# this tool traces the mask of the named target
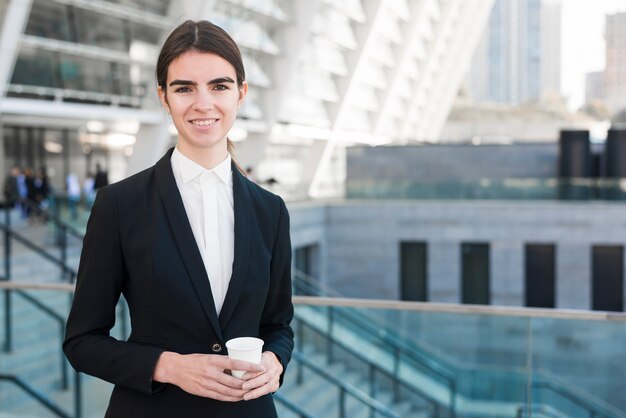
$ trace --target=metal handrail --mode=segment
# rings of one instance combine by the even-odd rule
[[[56,321],[59,326],[60,341],[63,341],[65,330],[65,318],[37,299],[23,290],[14,290],[15,293],[19,295],[34,306]],[[60,361],[61,379],[61,387],[66,390],[69,387],[68,376],[65,357],[64,353],[61,351]]]
[[[340,392],[339,412],[341,418],[345,418],[345,393],[349,394],[367,406],[372,410],[388,418],[400,418],[399,415],[387,407],[379,401],[371,397],[355,387],[339,379],[331,374],[321,367],[309,360],[301,353],[295,350],[292,354],[292,358],[298,362],[316,373],[332,383],[339,388]]]
[[[422,397],[430,402],[435,406],[438,406],[438,401],[428,394],[420,389],[406,383],[406,382],[398,380],[397,376],[393,373],[388,371],[381,366],[374,363],[358,352],[354,350],[342,342],[334,339],[330,336],[298,317],[294,317],[295,320],[299,322],[300,326],[304,324],[312,330],[316,332],[330,343],[333,343],[350,353],[351,356],[356,358],[365,363],[369,366],[370,371],[374,371],[384,375],[393,380],[394,384],[401,383],[406,388],[414,392],[417,392]],[[371,396],[374,396],[374,388],[373,375],[372,372],[370,374],[370,392]],[[299,340],[302,344],[302,335]]]
[[[398,368],[401,355],[414,362],[423,368],[433,373],[445,381],[450,391],[450,403],[449,408],[455,415],[455,410],[457,379],[456,374],[440,361],[434,359],[431,353],[423,353],[421,348],[407,341],[402,344],[403,339],[399,337],[397,338],[387,335],[381,335],[378,327],[373,328],[370,321],[369,321],[361,315],[353,312],[345,312],[345,310],[339,310],[334,307],[329,307],[329,324],[335,314],[338,314],[357,326],[359,330],[366,332],[393,349],[395,356],[396,369]],[[393,379],[394,382],[398,382],[399,378],[396,373],[389,372],[374,363],[351,348],[340,343],[341,342],[335,342],[346,350],[350,352],[375,369]],[[307,285],[318,291],[323,291],[322,286],[316,287],[317,283],[305,274],[297,270],[294,276],[296,281],[301,280]],[[411,385],[404,383],[405,387],[418,391],[421,396],[436,404],[439,403],[427,393]],[[330,336],[324,335],[325,337],[330,338]]]
[[[8,226],[1,222],[0,223],[0,230],[2,230],[8,235],[13,238],[39,255],[62,268],[65,272],[69,274],[69,281],[73,282],[77,274],[77,271],[68,266],[60,259],[43,248],[13,230]],[[10,278],[6,279],[10,281]]]
[[[299,418],[317,418],[302,409],[293,402],[287,398],[278,393],[274,393],[273,398],[293,412],[298,415]]]
[[[28,394],[43,406],[51,412],[57,416],[63,418],[72,418],[72,416],[64,411],[51,400],[39,391],[27,383],[22,379],[14,375],[0,374],[0,381],[7,381],[14,384],[19,388]]]
[[[45,219],[53,221],[54,225],[68,232],[76,238],[82,240],[85,235],[73,226],[64,221],[56,214],[48,210],[42,208],[35,202],[29,199],[21,199],[18,201],[22,204],[24,204],[35,211],[38,215],[42,215]],[[59,200],[59,196],[52,196],[52,199]]]
[[[614,417],[626,417],[626,414],[613,408],[607,406],[599,405],[585,393],[574,394],[572,390],[560,384],[556,384],[548,380],[543,379],[541,380],[534,380],[532,383],[532,387],[541,389],[546,388],[563,397],[580,407],[591,413],[590,418],[598,417],[597,418],[605,417],[609,418]],[[584,396],[584,401],[579,398]]]

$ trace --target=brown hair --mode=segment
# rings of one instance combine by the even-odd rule
[[[193,21],[188,19],[172,31],[165,41],[158,57],[156,68],[156,77],[158,86],[163,92],[166,101],[167,101],[166,90],[167,75],[170,63],[184,53],[192,50],[215,54],[221,57],[231,64],[235,69],[237,85],[241,88],[245,80],[245,72],[243,62],[239,48],[232,38],[223,29],[212,23],[205,20]],[[238,170],[246,174],[234,156],[234,143],[227,137],[227,147]]]

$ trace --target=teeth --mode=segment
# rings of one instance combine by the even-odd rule
[[[193,124],[199,126],[207,126],[211,125],[216,122],[216,119],[212,119],[210,120],[195,120],[190,122]]]

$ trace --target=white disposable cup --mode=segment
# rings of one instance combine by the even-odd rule
[[[262,339],[251,337],[237,337],[226,342],[227,352],[228,350],[228,356],[232,359],[242,360],[257,364],[261,363],[262,349],[264,342]],[[235,370],[231,370],[232,375],[235,377],[242,378],[246,371]]]

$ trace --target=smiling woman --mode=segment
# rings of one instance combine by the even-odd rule
[[[271,394],[279,388],[293,348],[291,285],[291,248],[289,236],[289,217],[283,200],[252,183],[236,168],[228,135],[248,89],[239,49],[227,33],[207,21],[187,21],[173,31],[163,46],[157,65],[158,94],[164,107],[170,114],[178,133],[178,143],[155,166],[118,183],[100,189],[89,221],[82,252],[75,296],[68,320],[64,350],[74,368],[116,384],[105,416],[109,417],[277,417]],[[256,337],[265,341],[260,365],[226,357],[225,342],[236,337]],[[122,293],[130,306],[132,331],[126,342],[109,336],[115,317],[115,306]],[[231,375],[230,370],[247,372],[240,378]]]
[[[171,62],[165,83],[159,88],[159,95],[163,105],[169,112],[179,135],[178,147],[179,151],[207,169],[215,166],[226,158],[228,141],[227,136],[235,121],[237,111],[246,96],[248,84],[244,81],[240,85],[234,81],[237,77],[233,66],[219,55],[192,50],[184,53]]]

